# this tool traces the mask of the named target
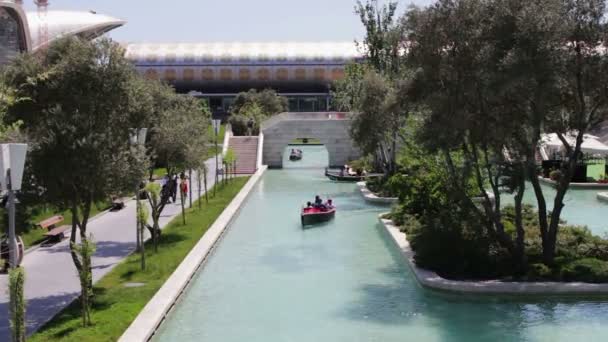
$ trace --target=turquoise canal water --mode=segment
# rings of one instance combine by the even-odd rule
[[[607,190],[596,189],[592,190],[574,189],[571,188],[567,193],[564,202],[565,205],[561,217],[570,224],[577,225],[586,226],[595,234],[601,236],[608,234],[608,203],[597,200],[597,193]],[[556,193],[555,188],[547,185],[541,184],[547,202],[547,206],[550,211],[553,207],[553,201]],[[536,206],[536,198],[532,186],[528,183],[524,197],[524,202]],[[608,335],[606,340],[608,341]]]
[[[302,163],[285,162],[285,166],[300,165],[305,167],[268,171],[255,188],[225,237],[154,337],[155,341],[265,342],[418,341],[606,341],[608,337],[608,303],[597,300],[549,299],[482,297],[443,294],[421,288],[396,250],[378,224],[377,215],[386,209],[366,205],[352,184],[331,182],[325,179],[321,168],[309,168],[326,164],[327,153],[320,147],[306,147]],[[300,227],[299,209],[303,202],[312,199],[315,194],[333,198],[338,207],[336,219],[325,225],[305,230]]]

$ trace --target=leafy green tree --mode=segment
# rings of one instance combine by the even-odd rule
[[[556,133],[566,149],[567,162],[562,165],[562,177],[558,180],[557,191],[550,216],[550,222],[546,221],[547,214],[544,195],[537,182],[533,182],[539,205],[539,213],[541,236],[543,243],[543,255],[545,263],[552,264],[555,257],[558,232],[560,228],[560,216],[565,205],[564,199],[578,163],[583,160],[582,145],[584,136],[595,129],[608,118],[608,56],[605,52],[607,27],[606,10],[606,2],[601,0],[562,0],[558,11],[553,18],[561,24],[557,41],[561,43],[555,50],[551,50],[551,56],[554,61],[560,102],[559,112],[555,115],[546,117],[545,130]],[[541,48],[548,44],[543,39]],[[573,137],[574,144],[568,138],[569,134]],[[551,47],[555,47],[555,41],[552,42]]]
[[[377,0],[366,0],[366,2],[357,1],[355,8],[355,13],[359,15],[361,23],[365,26],[366,34],[363,41],[357,45],[366,53],[367,62],[372,68],[378,72],[395,75],[399,73],[402,58],[401,57],[403,49],[403,38],[402,27],[397,21],[397,2],[390,1],[380,7]]]
[[[278,113],[286,111],[288,107],[286,98],[278,95],[274,90],[268,89],[261,91],[252,89],[247,92],[242,92],[237,95],[230,109],[231,116],[229,121],[232,127],[234,135],[245,135],[249,134],[248,129],[249,120],[253,120],[254,125],[252,134],[255,135],[259,134],[260,124],[267,118]]]
[[[132,149],[129,145],[129,128],[141,126],[141,117],[133,115],[129,88],[136,74],[131,63],[125,59],[123,48],[107,39],[90,42],[76,38],[68,38],[52,44],[46,54],[21,56],[7,69],[7,83],[15,88],[17,97],[24,99],[9,108],[9,116],[13,121],[22,120],[24,132],[34,141],[29,157],[33,182],[42,190],[41,195],[49,202],[71,210],[72,228],[70,236],[72,259],[81,277],[90,272],[90,255],[86,254],[79,258],[76,248],[76,239],[78,234],[82,243],[87,243],[87,228],[93,203],[130,190],[135,182],[140,179],[147,168],[147,159],[142,149]],[[83,308],[83,319],[88,322],[87,313]],[[92,284],[89,280],[88,290],[92,289]]]
[[[147,145],[153,157],[155,164],[166,167],[168,175],[172,177],[183,171],[193,168],[192,166],[197,164],[202,156],[206,154],[207,149],[206,144],[211,140],[207,135],[210,119],[210,113],[207,107],[203,106],[199,101],[192,97],[171,93],[168,88],[162,88],[160,92],[165,99],[158,109],[159,115],[157,120],[152,125],[150,139]],[[173,187],[178,185],[170,181],[166,190],[161,192],[160,201],[156,203],[157,207],[152,210],[153,220],[156,215],[161,214],[169,200]],[[185,222],[185,206],[181,210]],[[160,234],[160,231],[155,231],[150,234]]]
[[[500,192],[500,181],[505,175],[503,150],[510,144],[509,137],[520,128],[512,124],[505,126],[501,109],[497,100],[496,83],[500,83],[493,47],[487,37],[491,37],[493,32],[492,3],[472,0],[450,1],[441,0],[423,11],[411,9],[406,16],[407,39],[413,43],[408,56],[409,63],[418,70],[413,81],[412,95],[426,110],[422,111],[424,123],[419,138],[427,149],[442,156],[457,205],[476,216],[476,220],[485,224],[485,234],[508,250],[520,269],[524,269],[523,226],[517,228],[517,246],[503,225]],[[475,204],[474,197],[483,197],[481,209]],[[488,185],[493,193],[493,200],[486,192]],[[472,193],[466,190],[475,185],[476,191]],[[519,200],[525,188],[519,188]]]
[[[243,108],[254,104],[260,107],[261,113],[265,116],[269,116],[286,111],[288,107],[286,98],[278,95],[273,89],[267,89],[260,91],[253,89],[246,92],[242,92],[237,95],[230,109],[231,114],[243,113]]]
[[[233,133],[238,136],[250,135],[255,135],[259,134],[260,125],[268,116],[257,102],[251,102],[240,107],[239,111],[234,113],[229,120]],[[253,122],[253,128],[249,127],[250,122]]]
[[[396,18],[397,2],[389,2],[380,7],[377,0],[368,0],[365,4],[358,0],[355,9],[366,31],[366,36],[359,46],[366,56],[365,64],[354,64],[347,66],[345,79],[337,82],[334,97],[338,108],[355,112],[355,117],[351,125],[351,135],[364,153],[376,156],[378,166],[384,170],[387,179],[396,172],[396,160],[398,145],[403,142],[401,133],[411,109],[408,91],[410,74],[405,67],[403,55],[405,50],[404,39],[404,27]]]
[[[160,108],[158,118],[151,128],[151,133],[149,142],[147,145],[152,152],[155,164],[165,166],[169,175],[177,174],[181,170],[186,169],[186,165],[191,154],[189,152],[191,145],[198,145],[207,143],[209,139],[206,134],[210,121],[210,113],[207,111],[201,111],[201,103],[194,98],[176,94],[165,88],[162,92],[165,99],[164,104],[159,104]]]
[[[409,44],[408,61],[417,71],[414,92],[429,110],[422,139],[429,148],[441,151],[455,185],[470,181],[472,175],[481,193],[489,184],[497,200],[492,208],[487,204],[484,209],[488,230],[523,264],[525,263],[522,203],[526,178],[531,181],[537,201],[544,262],[550,266],[554,260],[563,201],[576,166],[582,159],[581,147],[584,135],[592,130],[607,117],[605,77],[607,56],[603,52],[606,24],[604,14],[606,4],[602,1],[583,1],[551,0],[542,3],[516,0],[507,2],[468,0],[453,1],[441,0],[427,9],[411,9],[404,20]],[[537,176],[536,156],[540,143],[541,133],[557,133],[564,143],[567,158],[562,168],[552,211],[549,215],[545,198]],[[513,245],[502,227],[499,188],[503,185],[515,192],[516,237]],[[454,155],[464,162],[460,166],[454,161]],[[568,142],[567,136],[573,134],[574,143]]]
[[[334,83],[334,90],[332,92],[332,99],[333,103],[338,110],[345,111],[355,111],[358,99],[362,96],[362,82],[366,72],[367,66],[362,63],[351,63],[345,66],[345,76],[343,79],[339,80]]]

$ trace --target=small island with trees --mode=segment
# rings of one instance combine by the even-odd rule
[[[562,217],[565,196],[584,157],[583,141],[608,118],[608,56],[605,52],[607,27],[604,1],[547,1],[540,3],[524,1],[439,1],[424,8],[411,7],[399,18],[395,1],[382,6],[376,1],[358,2],[356,9],[366,30],[366,38],[359,44],[366,53],[366,62],[349,65],[344,80],[337,82],[334,98],[337,107],[357,113],[351,129],[352,136],[375,170],[385,174],[367,185],[376,193],[399,198],[399,202],[387,216],[405,232],[415,255],[415,265],[434,271],[442,277],[459,280],[549,281],[603,283],[608,281],[608,239],[592,234],[588,228],[568,224]],[[543,168],[537,157],[546,134],[553,134],[563,145],[560,161],[552,166],[556,195],[551,199],[541,184]],[[523,203],[525,192],[533,192],[534,206]]]

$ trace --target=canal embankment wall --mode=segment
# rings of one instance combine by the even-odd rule
[[[415,253],[411,248],[406,235],[391,220],[383,219],[381,214],[380,220],[384,229],[407,263],[419,284],[427,288],[442,291],[483,295],[493,295],[497,294],[510,295],[570,295],[574,296],[603,295],[608,295],[608,284],[601,284],[574,282],[569,283],[561,282],[510,282],[497,280],[477,281],[464,281],[452,280],[444,278],[432,271],[418,267],[415,262]]]
[[[198,242],[165,283],[148,303],[120,338],[118,342],[139,342],[147,341],[151,338],[166,316],[171,310],[181,295],[187,288],[190,282],[200,268],[204,267],[204,263],[211,254],[214,248],[218,245],[230,224],[245,202],[254,187],[259,181],[268,168],[263,165],[249,180],[233,200],[226,208]]]

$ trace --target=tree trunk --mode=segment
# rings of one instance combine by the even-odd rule
[[[202,193],[202,184],[201,169],[197,170],[197,180],[198,198],[197,202],[198,206],[199,211],[201,208],[201,203],[202,197],[201,199]]]
[[[142,241],[140,234],[139,217],[139,205],[140,207],[139,196],[140,192],[139,191],[139,185],[136,185],[135,190],[136,213],[136,251],[138,251],[141,249]]]
[[[528,173],[537,201],[537,207],[541,240],[543,248],[543,260],[547,262],[549,255],[545,256],[545,251],[548,245],[548,219],[546,202],[542,188],[538,179],[538,175],[536,171],[535,156],[534,158],[536,147],[533,148],[528,154],[527,159],[527,167]]]
[[[153,223],[153,229],[152,234],[153,238],[154,250],[155,253],[158,252],[158,246],[160,233],[160,229],[158,221],[158,217]]]
[[[206,165],[204,165],[203,170],[203,174],[204,174],[203,178],[205,194],[206,202],[208,205],[209,201],[208,193],[207,178],[207,172]]]
[[[70,237],[70,251],[73,262],[79,274],[82,270],[82,265],[74,248],[76,243],[76,237],[78,225],[78,207],[76,204],[72,204],[72,206],[70,210],[72,215],[72,227]]]
[[[562,177],[559,181],[556,196],[555,196],[553,209],[551,213],[551,220],[548,228],[546,241],[543,245],[543,258],[545,263],[549,265],[553,264],[556,250],[557,236],[559,229],[560,218],[564,205],[563,201],[569,187],[578,159],[578,151],[580,151],[580,144],[577,144],[575,151],[569,156],[568,165],[562,173]]]
[[[145,222],[144,220],[140,220],[138,229],[141,241],[140,254],[141,252],[141,267],[142,271],[146,269],[145,251],[144,234]]]
[[[179,190],[181,202],[181,209],[182,215],[183,225],[186,225],[185,206],[185,200],[183,190],[182,192],[180,188]]]
[[[527,267],[527,258],[525,254],[525,232],[523,224],[522,211],[522,203],[525,190],[525,165],[519,165],[517,169],[519,171],[517,188],[517,192],[514,200],[515,202],[515,216],[516,236],[515,247],[518,272],[523,273]]]
[[[189,184],[189,208],[192,208],[192,169],[189,169],[189,174],[188,178]]]

